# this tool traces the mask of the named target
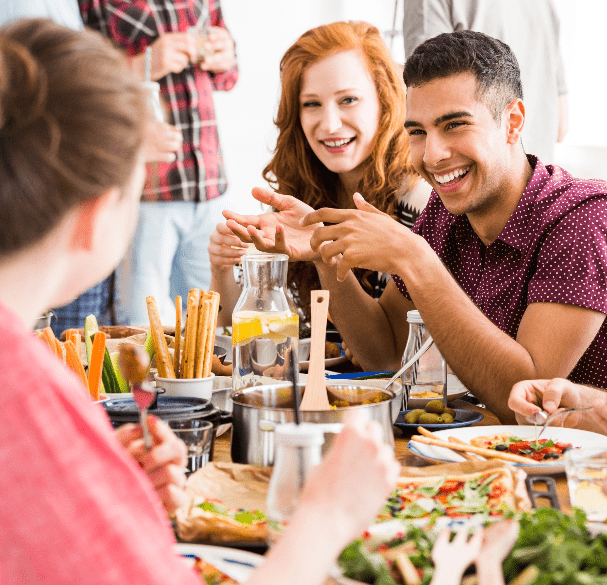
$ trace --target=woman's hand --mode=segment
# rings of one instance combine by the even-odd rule
[[[431,557],[436,569],[430,585],[460,585],[465,570],[478,556],[483,540],[483,529],[479,530],[468,540],[468,529],[462,528],[457,533],[454,539],[450,542],[451,529],[444,529],[437,538],[432,549]]]
[[[503,568],[503,563],[514,545],[518,537],[520,528],[517,520],[504,520],[492,524],[485,528],[481,548],[476,560],[477,574],[479,585],[504,585]]]
[[[224,217],[228,220],[226,224],[229,229],[240,238],[242,242],[253,243],[258,250],[265,252],[288,254],[290,261],[305,261],[318,259],[319,255],[310,248],[310,240],[315,229],[323,224],[314,224],[304,227],[299,223],[302,218],[314,210],[294,197],[278,194],[266,189],[254,188],[251,193],[255,199],[278,210],[279,211],[257,215],[241,215],[228,210],[223,212]]]
[[[148,414],[148,424],[153,444],[150,450],[146,451],[143,439],[141,425],[129,424],[123,425],[116,430],[116,436],[121,444],[142,468],[148,476],[168,513],[172,513],[178,508],[188,503],[189,499],[184,490],[186,482],[185,467],[187,460],[187,452],[185,444],[179,439],[165,423],[154,416]]]
[[[313,469],[301,493],[299,509],[313,508],[317,515],[319,510],[324,511],[320,515],[328,520],[330,528],[345,535],[345,541],[354,538],[362,532],[375,517],[396,483],[401,467],[394,457],[393,449],[384,442],[382,428],[376,421],[365,421],[359,413],[351,412],[348,417],[346,424],[319,465]]]
[[[225,222],[219,222],[210,237],[210,243],[208,247],[208,252],[212,270],[225,271],[229,269],[240,262],[242,257],[246,252],[248,246],[243,244],[239,238],[228,228]]]

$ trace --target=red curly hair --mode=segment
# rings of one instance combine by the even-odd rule
[[[397,193],[414,185],[418,177],[410,162],[409,138],[404,128],[406,99],[406,92],[402,76],[377,28],[365,22],[336,22],[317,27],[304,33],[287,51],[280,62],[281,94],[275,123],[279,133],[273,157],[263,172],[263,177],[279,193],[292,195],[314,208],[333,207],[342,199],[343,188],[336,173],[329,171],[313,152],[306,139],[300,121],[300,94],[303,74],[310,65],[337,52],[355,50],[360,54],[367,66],[375,85],[380,106],[380,114],[374,147],[363,168],[363,175],[358,189],[369,203],[389,214],[393,214]],[[295,293],[297,303],[308,317],[309,291],[319,287],[318,275],[312,264],[299,262],[289,265],[288,287]],[[359,279],[365,287],[367,271],[357,271]]]

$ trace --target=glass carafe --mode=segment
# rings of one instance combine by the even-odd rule
[[[447,366],[436,345],[433,343],[418,360],[402,374],[402,379],[405,397],[434,398],[443,398],[447,391]],[[403,367],[431,336],[427,330],[418,311],[410,311],[406,314],[409,325],[409,331],[407,343],[402,361]],[[433,396],[430,392],[437,394]]]
[[[286,282],[288,263],[288,256],[280,254],[252,254],[243,256],[243,290],[234,309],[232,318],[233,364],[233,388],[238,389],[269,382],[268,378],[276,380],[291,380],[290,367],[290,359],[294,361],[294,371],[298,374],[299,315],[289,302],[286,292]]]

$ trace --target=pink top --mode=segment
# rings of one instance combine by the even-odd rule
[[[535,156],[527,155],[534,172],[514,212],[496,240],[485,247],[474,231],[465,215],[456,216],[448,212],[435,192],[412,230],[424,237],[468,296],[495,326],[515,338],[523,315],[529,303],[550,302],[576,305],[607,314],[607,183],[601,180],[578,180],[558,166],[544,166]],[[573,382],[607,388],[607,321],[604,322],[595,338],[568,377]],[[406,286],[400,277],[394,274],[394,280],[401,293],[409,298]]]
[[[197,575],[174,550],[174,537],[165,511],[147,476],[119,444],[102,407],[91,403],[81,383],[17,317],[0,304],[0,585],[34,584],[81,585],[153,585],[158,584],[201,585]]]

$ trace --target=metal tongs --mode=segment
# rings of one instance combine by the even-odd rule
[[[555,418],[561,415],[576,412],[582,412],[591,410],[594,407],[590,406],[591,407],[565,409],[559,410],[550,415],[545,411],[540,411],[526,418],[527,421],[535,425],[542,425],[542,428],[540,432],[537,436],[538,440],[545,430]]]

